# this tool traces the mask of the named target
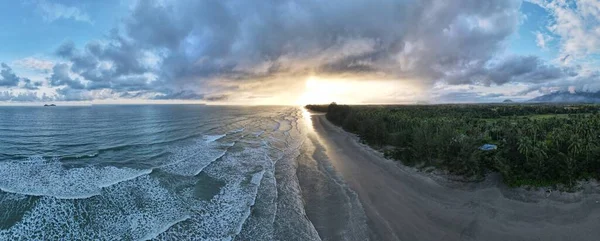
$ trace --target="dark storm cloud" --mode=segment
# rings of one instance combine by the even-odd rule
[[[306,0],[267,0],[247,1],[243,0],[165,1],[150,0],[137,2],[124,21],[120,31],[112,31],[104,41],[92,41],[81,49],[68,42],[58,48],[56,54],[73,63],[69,70],[90,82],[82,87],[89,90],[109,88],[126,96],[144,96],[139,93],[126,93],[133,91],[155,94],[156,99],[196,99],[227,94],[224,88],[240,88],[258,81],[279,78],[278,88],[285,89],[292,81],[302,80],[309,75],[372,75],[386,79],[411,79],[427,87],[440,80],[450,84],[474,83],[487,85],[514,82],[529,82],[538,83],[563,77],[566,71],[547,64],[534,57],[514,57],[498,61],[496,55],[504,46],[508,37],[517,30],[520,19],[520,0],[463,0],[449,1],[427,0],[332,0],[328,1]],[[59,81],[54,83],[70,85],[68,81]],[[71,88],[83,88],[75,84]]]

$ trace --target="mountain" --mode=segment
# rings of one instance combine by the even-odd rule
[[[552,102],[556,103],[560,102],[565,103],[600,103],[600,91],[598,92],[573,92],[575,93],[567,92],[556,92],[540,96],[529,100],[529,102]]]
[[[502,102],[504,103],[512,103],[515,102],[510,99],[507,99]]]

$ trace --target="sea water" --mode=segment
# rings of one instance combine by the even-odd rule
[[[307,126],[302,109],[295,107],[222,107],[195,105],[161,105],[115,106],[94,106],[46,107],[0,107],[0,240],[26,239],[39,240],[311,240],[320,240],[319,231],[307,215],[307,200],[316,200],[306,196],[311,192],[301,181],[311,176],[322,176],[308,173],[298,179],[298,161],[306,160],[307,140]],[[357,228],[346,226],[334,233],[344,233]],[[359,203],[355,198],[349,202]]]

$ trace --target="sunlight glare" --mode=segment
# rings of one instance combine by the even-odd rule
[[[395,101],[399,103],[414,101],[414,94],[420,92],[415,87],[399,83],[398,81],[355,80],[351,79],[327,79],[311,76],[306,79],[304,91],[296,100],[296,104],[300,105],[313,104],[328,104],[332,102],[351,104],[383,103],[389,101]]]

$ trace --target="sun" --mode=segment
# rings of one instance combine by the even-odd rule
[[[420,98],[421,91],[418,87],[399,80],[392,81],[388,80],[380,80],[353,78],[326,78],[311,76],[306,79],[303,93],[296,99],[296,104],[300,105],[313,104],[328,104],[332,102],[347,104],[374,104],[397,103],[412,103],[415,99]]]
[[[321,79],[317,77],[310,77],[306,79],[304,92],[300,95],[295,104],[303,105],[310,104],[328,104],[332,102],[338,101],[342,101],[342,95],[347,88],[342,81],[333,81],[329,80]]]

